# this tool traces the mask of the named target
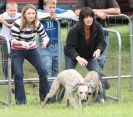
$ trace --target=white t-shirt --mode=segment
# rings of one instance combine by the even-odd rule
[[[8,28],[5,24],[2,24],[2,28],[0,33],[1,35],[6,36],[10,39],[10,38],[11,34],[10,36],[11,30],[12,29]],[[15,20],[14,21],[20,17],[22,15],[19,13],[17,13],[15,17],[12,18],[12,16],[11,18],[7,12],[4,12],[4,13],[0,15],[6,20],[13,20],[11,21]]]
[[[63,19],[61,18],[69,19],[73,19],[77,18],[75,13],[71,10],[67,10],[59,8],[56,8],[56,12],[55,10],[57,17],[56,15],[57,20],[58,18],[61,19],[59,18]],[[50,16],[51,15],[43,10],[40,10],[39,8],[38,13],[38,17],[39,19],[46,18]]]

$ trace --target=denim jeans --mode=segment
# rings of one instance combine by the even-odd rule
[[[96,71],[101,77],[103,75],[102,70],[99,65],[97,60],[95,60],[92,58],[93,59],[89,59],[88,62],[87,66],[85,67],[89,70],[93,70]],[[68,56],[65,56],[65,69],[75,69],[76,65],[77,65],[77,61],[75,60],[74,60]]]
[[[105,49],[98,60],[99,65],[101,68],[102,69],[103,69],[106,61],[107,53],[108,55],[109,42],[109,35],[105,36],[106,49],[105,47]]]
[[[47,77],[56,77],[59,72],[59,57],[58,44],[53,44],[51,45],[46,48],[39,48],[39,52],[43,61],[44,65],[44,67],[47,71]]]
[[[47,73],[45,69],[44,70],[44,66],[39,53],[38,53],[37,49],[33,49],[31,50],[12,50],[12,59],[14,71],[15,79],[14,77],[15,87],[15,96],[16,104],[25,104],[26,102],[26,96],[24,87],[23,78],[24,74],[23,76],[23,65],[24,59],[27,59],[36,69],[39,75],[39,94],[41,95],[40,99],[42,96],[42,94],[44,99],[49,90],[49,86],[48,81],[46,75],[47,77]],[[42,100],[41,98],[40,100]]]

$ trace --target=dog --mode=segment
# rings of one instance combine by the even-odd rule
[[[101,82],[99,78],[99,74],[95,71],[89,71],[86,76],[84,80],[85,80],[85,83],[87,83],[88,89],[88,96],[89,94],[87,103],[89,104],[95,102],[98,95],[99,93],[100,97],[100,102],[104,104],[103,91],[102,83]]]
[[[59,73],[53,82],[50,90],[43,102],[42,105],[45,106],[48,100],[49,99],[55,96],[58,97],[59,97],[59,96],[64,88],[65,88],[67,97],[67,105],[68,107],[70,103],[71,105],[75,107],[74,108],[78,109],[87,101],[88,91],[88,87],[80,73],[79,74],[76,70],[72,69],[67,69],[69,70],[65,70]]]

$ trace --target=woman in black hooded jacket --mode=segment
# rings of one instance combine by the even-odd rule
[[[82,66],[87,66],[85,67],[89,70],[93,70],[99,73],[100,76],[102,76],[102,71],[99,65],[97,60],[100,56],[101,52],[102,53],[106,46],[106,44],[104,40],[104,36],[103,31],[101,26],[95,19],[94,13],[92,9],[88,7],[83,7],[85,8],[82,8],[79,16],[79,20],[70,30],[67,37],[65,49],[64,47],[65,59],[66,64],[65,65],[66,69],[73,69],[75,68],[77,63],[78,63]]]

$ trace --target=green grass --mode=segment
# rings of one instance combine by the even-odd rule
[[[25,106],[17,107],[10,107],[10,109],[9,111],[9,107],[4,107],[1,112],[1,109],[0,112],[0,116],[3,117],[25,117],[44,117],[78,117],[78,116],[82,117],[86,117],[94,115],[92,116],[95,117],[131,117],[132,114],[133,116],[132,106],[133,108],[132,104],[124,105],[126,104],[114,103],[116,104],[112,104],[108,105],[109,104],[103,105],[98,105],[96,104],[92,106],[84,108],[79,111],[77,111],[72,108],[64,108],[60,107],[57,105],[52,105],[48,107],[44,108],[41,108],[40,105],[38,105],[32,106],[32,110],[30,105],[29,107],[28,104],[25,108]],[[130,109],[124,109],[128,107]]]
[[[62,103],[51,104],[47,105],[44,109],[40,104],[39,101],[38,90],[38,86],[36,87],[35,88],[34,84],[29,85],[25,85],[27,98],[27,104],[22,106],[19,106],[15,105],[14,96],[13,94],[12,97],[13,102],[11,106],[7,106],[0,104],[0,117],[39,117],[79,117],[77,116],[84,117],[132,117],[133,113],[132,109],[133,107],[133,103],[132,105],[133,99],[133,91],[131,88],[131,80],[132,79],[128,78],[126,79],[122,79],[122,85],[121,89],[122,93],[121,94],[122,96],[120,101],[119,102],[109,99],[106,101],[104,105],[100,104],[95,104],[89,105],[77,111],[72,107],[67,108],[66,105],[66,99],[64,99]],[[123,40],[122,41],[123,47],[122,55],[123,53],[122,62],[122,73],[125,74],[130,74],[130,55],[129,57],[130,52],[129,50],[130,48],[128,32],[128,26],[124,25],[125,26],[114,26],[110,29],[114,29],[120,32]],[[117,51],[116,51],[118,48],[116,44],[118,43],[115,40],[115,35],[111,34],[110,48],[109,52],[109,56],[113,56],[108,58],[107,59],[107,60],[104,72],[107,75],[112,74],[110,75],[115,75],[118,73],[117,68]],[[38,76],[35,70],[29,63],[25,62],[24,66],[25,70],[25,77],[38,77]],[[111,88],[105,93],[115,96],[117,96],[117,86],[118,80],[114,79],[116,80],[108,80],[111,85]],[[3,99],[7,99],[7,95],[5,91],[7,90],[7,86],[1,86],[0,84],[0,99],[5,100]],[[65,46],[66,34],[67,36],[67,30],[66,28],[62,28],[61,32],[62,32],[61,38]],[[77,69],[84,77],[87,72],[86,68],[78,65],[76,69]]]
[[[132,92],[130,87],[129,84],[130,79],[126,79],[126,80],[123,80],[122,90],[123,94],[122,99],[120,102],[113,101],[111,100],[107,100],[104,105],[100,104],[97,104],[89,105],[77,111],[72,107],[67,108],[66,105],[66,100],[64,99],[62,103],[50,104],[45,106],[47,107],[43,108],[39,103],[38,95],[36,95],[33,92],[31,92],[27,94],[28,98],[28,102],[27,105],[18,106],[13,103],[11,106],[8,106],[0,105],[0,117],[24,117],[22,116],[29,117],[38,117],[36,116],[43,117],[75,117],[79,116],[84,117],[88,117],[93,115],[93,117],[132,117],[133,113],[132,109],[133,107],[132,103],[133,101],[133,92]],[[33,94],[35,95],[33,96],[32,96]],[[126,83],[124,82],[126,81]],[[27,88],[29,88],[28,86]]]

